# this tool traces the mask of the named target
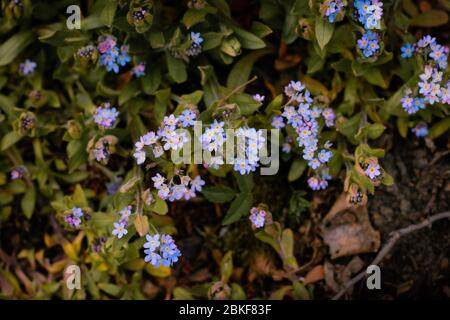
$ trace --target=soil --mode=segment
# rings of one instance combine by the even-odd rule
[[[396,183],[391,187],[380,187],[370,199],[368,205],[369,212],[374,228],[381,232],[382,244],[386,242],[392,231],[418,223],[431,215],[450,210],[450,156],[446,138],[436,142],[436,146],[414,138],[403,139],[395,136],[391,140],[392,148],[387,153],[382,163],[384,168],[394,177]],[[387,299],[404,298],[412,299],[425,298],[450,298],[450,271],[449,267],[450,251],[450,220],[441,220],[434,223],[432,227],[416,231],[401,238],[381,264],[381,290],[368,290],[364,281],[359,284],[354,292],[353,298]],[[374,255],[370,255],[365,262],[369,263]]]

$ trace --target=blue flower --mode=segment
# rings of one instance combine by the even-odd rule
[[[147,255],[144,257],[145,262],[149,262],[156,267],[163,265],[167,267],[178,261],[178,259],[181,255],[181,253],[170,235],[160,235],[158,234],[153,236],[147,235],[146,238],[149,241],[144,244],[144,248],[148,248],[143,252]]]
[[[183,111],[178,118],[179,121],[181,121],[182,127],[186,128],[187,127],[193,126],[197,116],[196,113],[188,109],[187,109]]]
[[[272,124],[271,122],[272,127],[279,129],[285,127],[285,122],[284,124],[283,117],[281,116],[274,116],[272,119]]]
[[[333,155],[334,154],[330,151],[326,150],[321,150],[318,155],[318,158],[320,162],[325,163],[329,161],[329,160]]]
[[[109,38],[105,40],[98,45],[100,56],[99,62],[101,66],[105,66],[108,72],[114,71],[112,72],[119,73],[119,65],[124,66],[131,61],[131,57],[129,55],[129,45],[122,45],[119,50],[114,39]]]
[[[127,45],[122,45],[120,49],[120,55],[118,55],[117,60],[118,64],[122,65],[120,66],[125,66],[127,63],[131,61],[131,59],[128,53],[129,51],[129,46]]]
[[[401,48],[401,57],[404,58],[409,58],[413,56],[414,51],[414,47],[413,45],[409,43],[405,43]]]
[[[334,23],[336,19],[337,16],[341,13],[344,8],[344,4],[342,0],[325,0],[322,6],[321,5],[321,12],[323,12],[322,10],[325,10],[325,15],[330,23]]]
[[[363,24],[365,29],[381,29],[381,20],[383,13],[383,8],[382,10],[383,3],[378,0],[355,0],[354,4],[356,9],[359,16],[358,19],[361,24]]]
[[[36,63],[28,59],[27,59],[22,63],[20,64],[19,69],[20,74],[24,76],[28,76],[34,73],[35,69],[36,69],[37,65]]]
[[[145,74],[145,63],[142,62],[134,66],[131,72],[134,75],[138,78],[144,76]]]
[[[369,58],[379,53],[380,45],[380,39],[379,35],[375,32],[371,31],[368,31],[362,35],[362,38],[357,41],[357,47],[358,47],[365,58]]]
[[[414,132],[417,137],[424,137],[428,135],[428,128],[426,123],[418,123],[413,129],[412,127],[412,132]]]
[[[253,228],[257,229],[260,228],[264,227],[265,224],[271,220],[269,213],[265,210],[261,209],[257,207],[253,207],[250,211],[250,215],[249,218],[252,224]]]
[[[160,242],[159,240],[160,236],[161,235],[157,234],[153,236],[150,235],[146,235],[147,242],[144,244],[144,248],[148,248],[149,250],[153,252],[156,248],[160,246]]]
[[[115,229],[112,232],[113,235],[118,235],[116,236],[120,239],[121,238],[128,233],[128,231],[123,223],[114,223],[114,225]]]
[[[371,180],[372,178],[372,180],[381,175],[380,166],[377,164],[369,164],[367,168],[364,172]]]
[[[196,43],[194,44],[199,45],[205,40],[201,37],[200,33],[191,32],[190,34],[191,42]]]
[[[94,116],[94,120],[101,128],[105,129],[109,129],[114,127],[117,118],[119,114],[119,112],[115,109],[117,108],[110,108],[110,104],[108,103],[104,103],[104,104],[96,109]]]

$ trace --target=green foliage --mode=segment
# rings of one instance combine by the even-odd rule
[[[273,177],[260,176],[258,172],[242,175],[227,164],[217,169],[199,164],[174,164],[168,157],[149,154],[146,164],[138,166],[133,155],[138,139],[150,130],[157,130],[165,116],[193,109],[204,123],[210,124],[217,119],[226,121],[226,127],[270,129],[273,117],[281,115],[284,107],[298,103],[286,97],[284,90],[291,80],[301,81],[310,92],[315,105],[334,110],[334,125],[328,126],[321,117],[318,122],[320,147],[324,145],[334,154],[327,164],[332,185],[360,202],[351,205],[363,205],[380,185],[390,186],[396,182],[383,167],[383,137],[397,132],[405,139],[419,139],[410,132],[418,124],[429,123],[428,141],[445,137],[450,129],[448,104],[437,103],[411,116],[403,110],[400,99],[417,83],[425,63],[421,55],[405,61],[400,55],[401,44],[416,41],[415,35],[429,32],[437,36],[448,34],[448,2],[440,1],[428,11],[414,1],[385,1],[379,54],[366,60],[356,46],[364,29],[354,17],[353,1],[346,1],[345,12],[332,24],[322,12],[322,1],[292,0],[283,1],[265,0],[242,2],[221,0],[195,1],[122,0],[74,1],[82,7],[81,29],[68,29],[66,23],[68,1],[20,1],[21,6],[2,0],[2,17],[0,23],[0,218],[5,236],[29,234],[30,240],[25,247],[4,249],[10,254],[19,254],[27,272],[44,272],[30,284],[14,274],[0,261],[0,267],[1,297],[83,299],[123,298],[132,299],[172,297],[176,299],[244,299],[250,296],[241,274],[262,247],[278,260],[273,274],[287,281],[277,283],[273,292],[260,291],[261,298],[282,299],[309,299],[313,297],[311,285],[299,281],[302,258],[296,247],[299,228],[311,204],[312,192],[307,183],[316,176],[297,143],[294,129],[288,127],[281,132],[279,141],[272,141],[277,147],[289,145],[290,152],[281,152],[279,173]],[[184,245],[200,235],[203,250],[211,261],[202,284],[176,288],[165,295],[154,289],[159,278],[186,277],[196,258],[187,250],[179,261],[183,268],[156,266],[144,261],[142,248],[147,234],[160,233],[189,238]],[[193,200],[174,203],[160,197],[151,180],[157,172],[174,181],[183,173],[192,177],[201,176],[207,183]],[[118,46],[129,45],[130,61],[113,72],[102,65],[99,44],[105,35],[112,37]],[[85,277],[78,293],[61,286],[64,268],[74,262],[80,264]],[[120,113],[114,126],[104,129],[93,122],[97,107],[108,102]],[[273,220],[261,228],[252,228],[249,219],[250,209],[263,201],[273,213]],[[126,235],[119,239],[111,234],[120,211],[129,206],[133,208]],[[81,227],[71,227],[64,220],[74,207],[82,209],[85,215]],[[25,76],[22,65],[28,59],[36,63],[35,71]],[[370,178],[366,171],[377,164],[381,172],[376,178]],[[214,226],[204,226],[196,211],[212,219]],[[233,245],[224,240],[235,231],[241,244]],[[97,161],[95,154],[100,145],[106,149],[107,157]],[[145,75],[138,77],[134,69],[145,63]],[[203,39],[198,48],[192,43],[196,33]],[[22,177],[13,180],[12,173],[22,169]],[[266,96],[263,102],[253,99],[256,93]],[[79,50],[91,47],[93,51],[83,56]],[[449,80],[448,67],[442,76]]]

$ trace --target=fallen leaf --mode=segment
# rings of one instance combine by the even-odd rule
[[[308,272],[303,281],[304,285],[310,284],[315,282],[323,280],[325,276],[324,268],[322,265],[318,265]]]
[[[378,250],[380,245],[380,233],[371,227],[366,206],[346,208],[342,205],[342,199],[341,197],[336,201],[340,204],[334,204],[327,216],[329,219],[324,219],[321,228],[324,241],[329,247],[331,258],[335,259],[339,257],[359,254],[361,253],[374,252]],[[339,208],[344,208],[344,210],[338,211]]]
[[[358,272],[363,268],[364,264],[362,260],[356,255],[347,265],[334,265],[327,261],[325,262],[324,267],[324,274],[325,282],[329,288],[336,292],[337,292],[344,288],[344,286],[347,282],[351,280],[352,276]],[[351,294],[352,288],[346,290]]]

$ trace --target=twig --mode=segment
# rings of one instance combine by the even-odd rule
[[[380,251],[370,265],[378,265],[394,246],[397,241],[403,236],[431,225],[436,221],[446,218],[450,219],[450,211],[440,213],[432,216],[417,224],[414,224],[404,228],[395,231],[390,234],[390,238],[388,241]],[[343,296],[349,288],[353,287],[356,283],[363,279],[366,275],[366,271],[364,269],[363,271],[346,283],[344,284],[344,288],[333,297],[332,300],[337,300]]]

